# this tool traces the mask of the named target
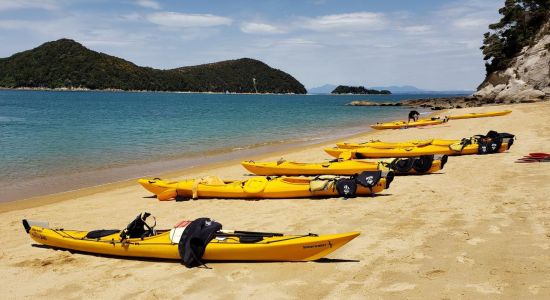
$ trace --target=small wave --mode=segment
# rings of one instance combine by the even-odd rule
[[[16,117],[4,116],[0,116],[0,124],[15,123],[20,123],[25,122],[25,119],[23,118]]]

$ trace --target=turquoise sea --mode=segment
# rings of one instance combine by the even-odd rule
[[[162,171],[194,165],[189,163],[229,152],[235,157],[253,154],[256,148],[262,148],[264,152],[286,143],[310,143],[354,134],[368,130],[368,125],[379,121],[406,117],[407,109],[396,107],[352,107],[344,105],[353,100],[396,101],[403,99],[424,98],[428,95],[344,95],[242,95],[171,93],[79,92],[0,90],[0,181],[6,189],[1,192],[0,202],[37,195],[44,192],[56,192],[64,189],[49,190],[44,188],[48,179],[57,181],[67,189],[76,188],[147,175]],[[164,162],[155,168],[139,168],[148,164],[153,166],[156,162]],[[430,97],[443,96],[430,93]]]

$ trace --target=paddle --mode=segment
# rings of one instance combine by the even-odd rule
[[[523,163],[542,162],[550,162],[550,154],[546,153],[529,153],[529,155],[523,157],[516,160],[516,163]]]
[[[263,232],[242,231],[234,230],[220,230],[218,235],[221,236],[260,236],[269,237],[278,236],[282,236],[285,235],[281,233]]]
[[[550,154],[546,153],[529,153],[529,156],[527,156],[531,158],[542,159],[550,157]]]

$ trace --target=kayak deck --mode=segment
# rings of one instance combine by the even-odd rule
[[[358,236],[359,232],[323,235],[289,235],[265,237],[260,241],[253,243],[246,243],[240,242],[238,237],[227,236],[215,238],[207,245],[203,259],[209,261],[309,261],[319,259],[333,252]],[[149,237],[128,239],[121,241],[118,233],[116,233],[95,239],[86,238],[88,231],[54,229],[33,226],[29,229],[29,234],[33,240],[41,244],[53,247],[90,253],[128,257],[158,258],[165,259],[180,259],[178,244],[171,241],[168,230],[160,230],[157,235]]]

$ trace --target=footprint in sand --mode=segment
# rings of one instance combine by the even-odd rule
[[[436,269],[435,270],[429,271],[424,274],[425,276],[426,277],[430,279],[434,279],[444,275],[446,272],[444,270]]]
[[[414,289],[416,286],[416,284],[415,284],[404,282],[400,283],[396,283],[394,284],[381,289],[382,291],[389,292],[397,292]]]
[[[76,259],[70,256],[66,255],[62,255],[60,256],[56,256],[50,257],[43,259],[36,258],[32,259],[28,259],[12,264],[13,266],[17,267],[40,268],[45,267],[51,265],[59,266],[61,265],[73,263]]]
[[[231,282],[242,279],[250,276],[250,271],[248,270],[238,270],[240,271],[236,271],[232,272],[226,276],[226,279]]]
[[[475,263],[475,260],[472,259],[467,256],[467,253],[462,253],[462,254],[456,257],[457,261],[461,263],[464,263],[471,264],[471,265]]]

